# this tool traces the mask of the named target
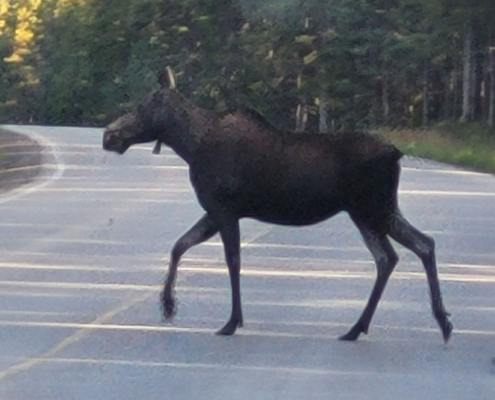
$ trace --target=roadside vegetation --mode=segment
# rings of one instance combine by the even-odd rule
[[[406,154],[417,157],[425,158],[486,172],[495,173],[495,131],[484,124],[444,124],[425,129],[383,129],[379,132]]]
[[[200,106],[221,111],[239,105],[253,108],[281,128],[327,132],[354,129],[383,129],[405,152],[483,169],[494,169],[492,128],[495,124],[495,2],[489,0],[209,0],[0,0],[0,122],[101,126],[131,107],[133,103],[158,86],[157,79],[167,64],[179,74],[179,89]],[[308,118],[296,118],[297,112]],[[304,126],[296,126],[297,119]]]

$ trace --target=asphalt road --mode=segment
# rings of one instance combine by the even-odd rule
[[[29,127],[6,127],[33,136],[45,145],[46,171],[33,183],[0,196],[0,399],[4,400],[249,399],[353,399],[491,399],[495,398],[495,260],[495,177],[421,161],[405,160],[401,183],[400,205],[410,222],[436,239],[441,282],[447,308],[452,314],[455,334],[445,346],[430,311],[426,279],[419,260],[397,245],[401,259],[379,306],[369,334],[353,344],[335,340],[357,320],[370,293],[374,278],[374,265],[357,232],[345,214],[307,229],[279,227],[248,221],[242,221],[243,253],[242,288],[245,324],[234,337],[217,337],[213,333],[225,323],[231,310],[228,277],[218,236],[187,253],[179,269],[178,290],[179,310],[173,324],[162,323],[157,299],[173,241],[202,215],[189,184],[185,164],[167,149],[159,156],[151,155],[152,144],[133,148],[124,157],[101,151],[101,129]]]

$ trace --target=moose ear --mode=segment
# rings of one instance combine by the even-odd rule
[[[162,88],[163,87],[167,87],[170,89],[175,90],[177,87],[177,77],[175,73],[171,67],[167,65],[165,72],[161,74],[159,78],[159,82]]]

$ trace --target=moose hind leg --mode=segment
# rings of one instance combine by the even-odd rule
[[[161,302],[164,318],[168,319],[172,318],[176,311],[176,304],[173,292],[178,266],[180,259],[185,252],[192,247],[205,241],[212,237],[218,230],[217,226],[207,214],[206,214],[191,228],[182,236],[175,243],[171,252],[169,268],[168,274],[164,285],[164,289],[161,295]]]
[[[433,239],[417,230],[397,211],[392,218],[390,226],[390,236],[399,243],[413,252],[421,259],[425,269],[429,285],[432,310],[435,318],[441,329],[445,343],[449,340],[453,327],[448,318],[450,314],[445,309],[440,288],[435,256],[435,244]]]
[[[237,219],[224,225],[220,230],[220,234],[223,242],[226,261],[228,268],[231,285],[232,303],[232,309],[229,321],[216,333],[219,335],[233,335],[238,327],[242,327],[243,323],[240,289],[240,238],[239,223]]]
[[[398,261],[398,257],[386,236],[377,234],[361,224],[357,224],[367,247],[372,254],[375,260],[377,271],[377,277],[371,294],[367,304],[360,317],[353,327],[344,335],[339,338],[340,340],[351,341],[357,340],[361,333],[367,334],[373,316],[388,280],[394,269]]]

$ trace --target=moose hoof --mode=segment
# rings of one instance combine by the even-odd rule
[[[441,326],[441,328],[443,336],[444,341],[446,344],[449,340],[453,329],[453,326],[451,322],[450,322],[447,317],[445,321]]]
[[[449,340],[453,329],[453,327],[452,323],[449,320],[450,313],[449,313],[442,308],[441,309],[434,312],[434,316],[437,321],[440,328],[441,329],[444,341],[446,344]]]
[[[216,335],[228,336],[232,336],[235,332],[238,326],[242,326],[242,321],[238,321],[235,319],[230,319],[225,326],[218,331],[217,330]]]
[[[173,318],[173,317],[176,313],[176,308],[175,299],[171,298],[167,299],[163,299],[163,316],[165,320],[169,320]]]
[[[361,333],[363,333],[367,334],[367,330],[363,329],[360,323],[358,323],[352,327],[349,332],[339,337],[339,340],[344,341],[356,341],[359,337]]]

